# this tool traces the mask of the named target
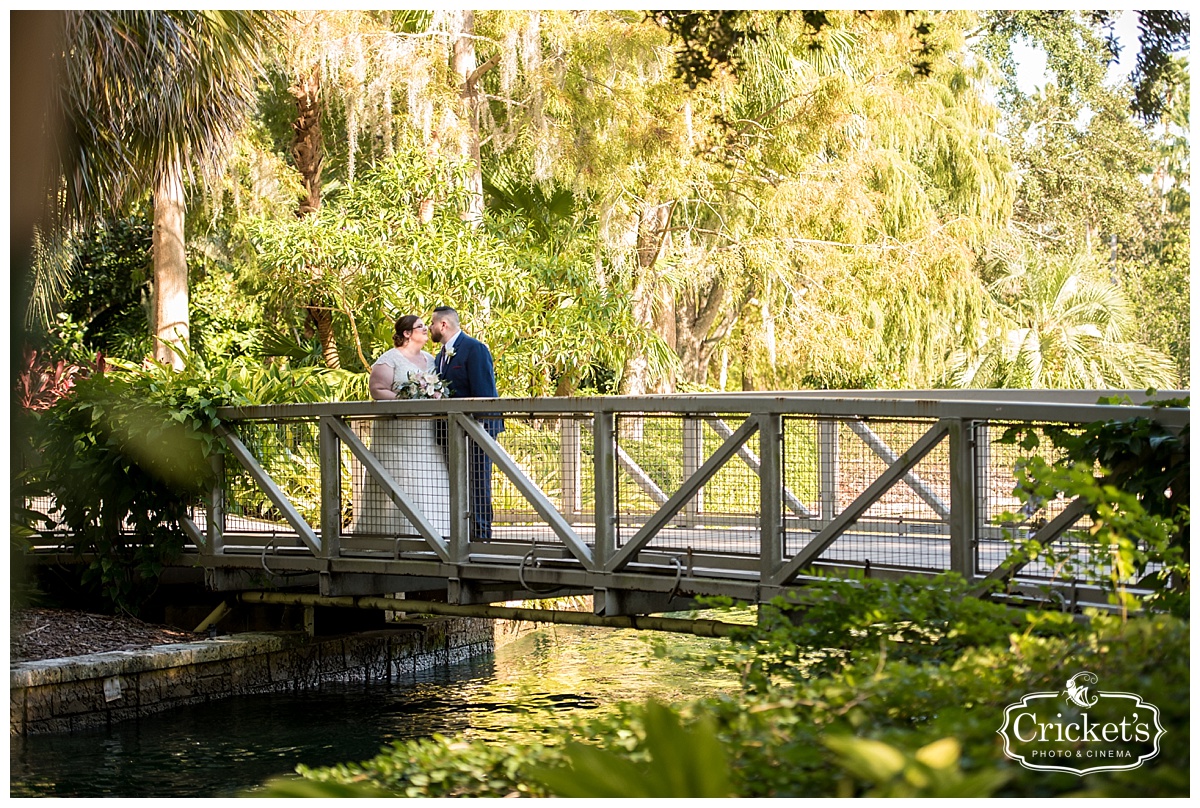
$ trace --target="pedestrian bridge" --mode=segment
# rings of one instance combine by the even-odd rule
[[[698,596],[721,595],[755,603],[791,596],[818,575],[902,577],[953,571],[976,582],[1001,578],[1013,598],[1046,598],[1047,587],[1062,587],[1073,601],[1104,603],[1102,591],[1067,584],[1043,563],[1005,564],[1013,540],[1033,539],[1070,548],[1085,511],[1079,502],[1056,501],[1033,513],[1014,494],[1014,468],[1031,453],[1000,438],[1012,426],[1080,425],[1100,420],[1146,416],[1177,430],[1189,423],[1190,410],[1095,404],[1107,391],[935,391],[841,391],[617,397],[354,402],[223,409],[219,431],[226,447],[211,494],[184,525],[190,539],[180,565],[202,567],[210,589],[227,592],[276,588],[328,596],[381,596],[442,591],[452,605],[588,594],[598,615],[641,615],[690,608]],[[449,521],[439,523],[389,471],[404,465],[372,425],[436,418],[447,450]],[[470,473],[472,444],[492,458],[493,540],[470,541]],[[507,428],[494,439],[474,418],[478,414],[502,412]],[[372,486],[379,495],[370,506],[388,511],[368,518],[363,490]],[[413,468],[407,479],[422,479],[423,469]]]

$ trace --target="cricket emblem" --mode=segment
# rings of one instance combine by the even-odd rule
[[[1093,685],[1098,682],[1098,677],[1093,673],[1085,671],[1076,674],[1067,681],[1066,688],[1063,694],[1073,703],[1082,708],[1090,708],[1095,706],[1098,701],[1098,697],[1089,697],[1088,684],[1080,685],[1079,680]]]

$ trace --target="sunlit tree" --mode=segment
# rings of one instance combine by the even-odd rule
[[[274,30],[276,15],[263,11],[92,11],[63,11],[64,36],[60,64],[59,100],[65,124],[58,150],[61,183],[54,191],[58,224],[67,226],[120,212],[149,192],[154,205],[152,331],[157,359],[178,364],[179,358],[172,346],[186,345],[189,331],[188,276],[185,249],[186,182],[197,176],[211,178],[255,100],[255,79],[261,68],[261,47]]]

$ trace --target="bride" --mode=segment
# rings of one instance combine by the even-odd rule
[[[368,447],[438,534],[444,537],[449,534],[449,479],[444,452],[435,440],[435,420],[431,418],[393,417],[374,419],[361,423]],[[371,370],[369,392],[374,400],[441,396],[437,390],[430,391],[429,382],[435,378],[433,356],[422,349],[428,339],[428,329],[418,316],[409,314],[396,321],[393,337],[394,346],[377,359]],[[360,534],[382,534],[390,536],[419,536],[418,532],[360,463],[354,463],[354,519],[349,531]]]

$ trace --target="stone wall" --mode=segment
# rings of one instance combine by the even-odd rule
[[[389,680],[412,672],[490,652],[494,649],[493,626],[490,620],[458,618],[433,618],[407,621],[392,628],[337,637],[309,637],[303,633],[243,633],[201,641],[160,646],[140,651],[123,651],[15,664],[10,669],[10,735],[80,730],[226,696],[315,686],[324,681]]]

